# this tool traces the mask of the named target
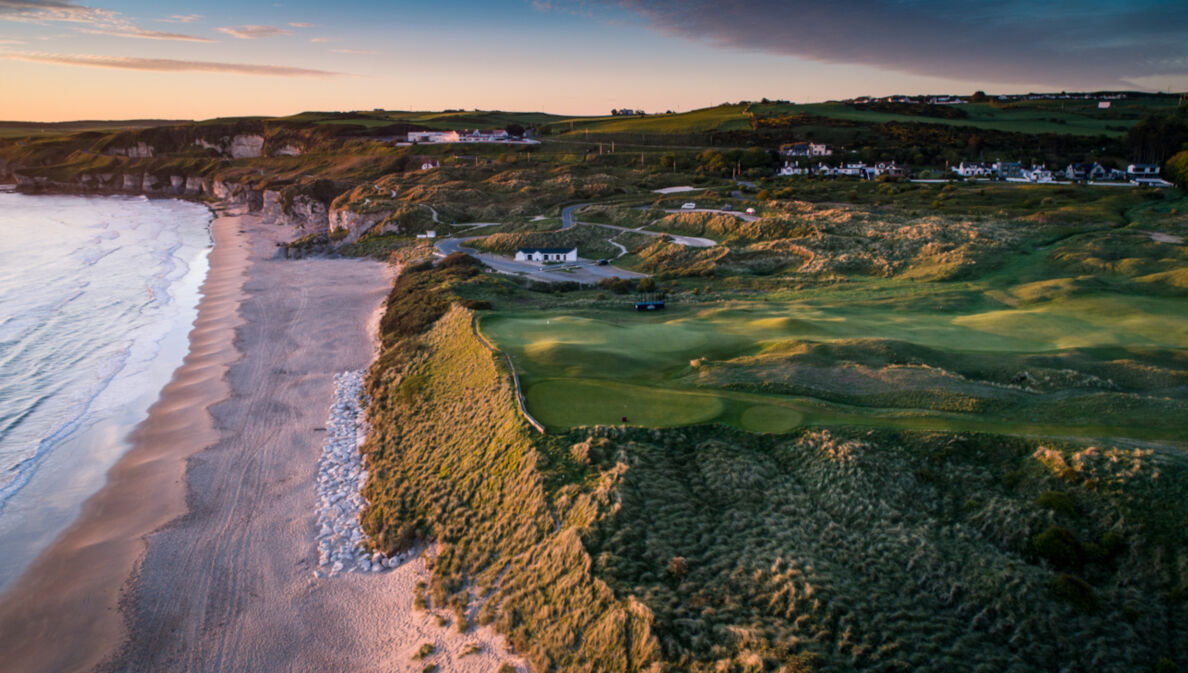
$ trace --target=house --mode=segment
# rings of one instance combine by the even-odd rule
[[[492,130],[439,131],[412,131],[407,134],[407,141],[418,143],[465,143],[488,142],[506,142],[510,140],[510,136],[505,129],[490,129]]]
[[[816,157],[831,156],[834,152],[828,145],[821,143],[817,143],[800,142],[784,146],[783,153],[787,156],[798,157],[796,156],[811,157]]]
[[[1022,164],[1018,162],[1008,162],[998,161],[991,167],[993,174],[1001,180],[1022,179],[1024,170]]]
[[[933,105],[951,105],[966,104],[967,101],[958,97],[944,96],[936,96],[929,99],[929,103]]]
[[[1070,180],[1076,181],[1095,180],[1104,179],[1107,174],[1106,169],[1099,164],[1095,163],[1091,164],[1085,163],[1079,164],[1070,164],[1065,171],[1065,177]]]
[[[799,162],[785,162],[784,166],[777,172],[779,176],[809,175],[811,171],[809,167],[801,167]]]
[[[492,129],[490,130],[476,130],[463,132],[460,137],[460,142],[505,142],[511,138],[505,129]]]
[[[785,155],[795,157],[801,156],[806,157],[811,156],[810,143],[803,142],[786,145],[782,148],[782,151]]]
[[[847,163],[837,169],[837,175],[856,177],[865,177],[867,166],[862,162],[856,163]]]
[[[950,168],[953,172],[962,177],[986,177],[992,174],[992,168],[984,163],[974,162],[969,163],[963,162],[958,166]]]
[[[905,177],[909,174],[908,167],[892,162],[878,162],[874,167],[874,177],[884,176],[893,177]]]
[[[1023,171],[1022,178],[1028,182],[1037,183],[1050,183],[1054,181],[1052,172],[1043,166],[1034,166],[1028,171]]]
[[[421,239],[436,239],[436,234],[435,230],[427,230],[426,232],[416,235],[416,238]]]
[[[1130,164],[1127,168],[1127,176],[1132,179],[1139,178],[1154,178],[1159,176],[1160,172],[1159,166],[1155,164]]]
[[[837,177],[840,173],[840,169],[837,167],[828,165],[821,161],[816,168],[812,169],[813,174],[825,177]]]
[[[424,171],[435,169],[440,167],[440,161],[435,159],[430,159],[423,162],[421,166],[421,170]]]
[[[515,257],[515,261],[527,261],[544,263],[547,262],[555,262],[578,261],[577,248],[521,248],[516,250]]]

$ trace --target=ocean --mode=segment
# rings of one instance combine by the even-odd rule
[[[209,209],[197,204],[174,200],[149,200],[143,197],[35,196],[0,191],[0,589],[6,586],[73,520],[83,501],[103,485],[106,472],[128,448],[127,434],[147,416],[147,411],[185,356],[211,246]]]

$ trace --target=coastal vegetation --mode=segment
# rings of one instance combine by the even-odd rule
[[[861,428],[837,422],[829,429],[793,425],[749,432],[698,422],[681,404],[666,405],[667,413],[691,415],[671,429],[596,426],[538,435],[517,413],[509,373],[459,303],[476,295],[524,299],[456,257],[444,265],[412,269],[393,291],[390,307],[453,304],[436,320],[385,319],[384,351],[370,373],[372,433],[366,447],[371,473],[364,523],[378,547],[393,550],[430,538],[442,545],[429,588],[434,605],[469,605],[482,623],[493,623],[538,670],[775,671],[1049,669],[1058,665],[1121,671],[1141,670],[1182,657],[1185,617],[1184,459],[1176,451],[966,432]],[[566,326],[565,340],[600,327],[590,321]],[[630,351],[649,341],[682,346],[680,337],[640,336]],[[581,349],[550,364],[582,367]],[[655,349],[636,362],[636,373],[647,372]],[[481,327],[499,341],[498,321]],[[838,346],[868,350],[869,344],[847,342]]]

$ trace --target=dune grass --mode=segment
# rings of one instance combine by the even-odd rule
[[[623,415],[623,403],[640,419],[694,423],[711,414],[750,433],[712,424],[662,428],[592,427],[537,436],[517,414],[508,371],[474,331],[472,312],[448,304],[465,284],[493,282],[456,257],[438,268],[410,267],[393,290],[382,325],[384,350],[369,374],[368,505],[362,521],[376,547],[390,551],[433,539],[440,545],[429,590],[434,605],[478,608],[478,622],[494,624],[537,671],[628,672],[865,671],[1097,670],[1121,673],[1184,660],[1188,543],[1183,525],[1188,465],[1178,451],[1122,448],[1003,436],[1009,425],[994,425],[995,434],[893,430],[830,417],[831,430],[801,428],[822,404],[804,403],[805,413],[783,396],[648,386],[614,377],[656,382],[653,360],[668,368],[666,381],[715,369],[708,357],[677,364],[695,350],[752,351],[751,357],[872,366],[930,361],[993,383],[998,359],[1020,358],[1036,375],[1035,389],[1064,390],[1071,384],[1051,377],[1064,370],[1075,388],[1109,372],[1128,390],[1177,387],[1177,349],[1098,348],[1038,355],[1027,350],[966,353],[870,338],[780,340],[773,335],[807,332],[835,317],[831,330],[855,329],[823,305],[814,317],[783,315],[788,306],[748,302],[684,309],[669,315],[492,315],[481,327],[517,356],[527,372],[575,366],[575,378],[538,380],[536,404],[558,413]],[[866,289],[866,313],[880,293]],[[601,349],[580,359],[584,344]]]

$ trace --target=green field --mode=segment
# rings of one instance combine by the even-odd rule
[[[1118,136],[1148,113],[1165,114],[1176,110],[1177,100],[1173,97],[1151,97],[1113,101],[1110,110],[1099,110],[1095,100],[1067,100],[1018,101],[1007,104],[987,103],[959,105],[966,118],[952,119],[864,110],[839,102],[797,104],[781,103],[728,104],[681,113],[623,117],[613,116],[557,119],[546,125],[544,129],[555,135],[586,133],[604,135],[646,134],[651,135],[681,135],[750,130],[752,114],[760,118],[784,115],[798,115],[866,124],[889,122],[911,122],[980,128],[990,130],[1037,134],[1099,135]]]
[[[1188,318],[1180,298],[1136,297],[1102,292],[1013,307],[976,292],[956,301],[939,290],[931,297],[911,283],[883,283],[881,289],[825,290],[795,301],[732,301],[701,305],[676,305],[660,316],[623,311],[541,311],[494,314],[482,321],[482,330],[511,355],[523,380],[530,411],[552,428],[619,423],[626,416],[630,425],[659,428],[721,421],[754,432],[782,432],[801,424],[839,424],[1063,436],[1114,436],[1177,441],[1183,437],[1177,421],[1161,416],[1169,410],[1185,411],[1183,403],[1166,399],[1168,389],[1184,384],[1182,350],[1188,347]],[[1138,381],[1135,371],[1164,370],[1169,379]],[[1049,384],[1018,377],[1039,377],[1042,370]],[[1135,395],[1150,404],[1134,405]]]

